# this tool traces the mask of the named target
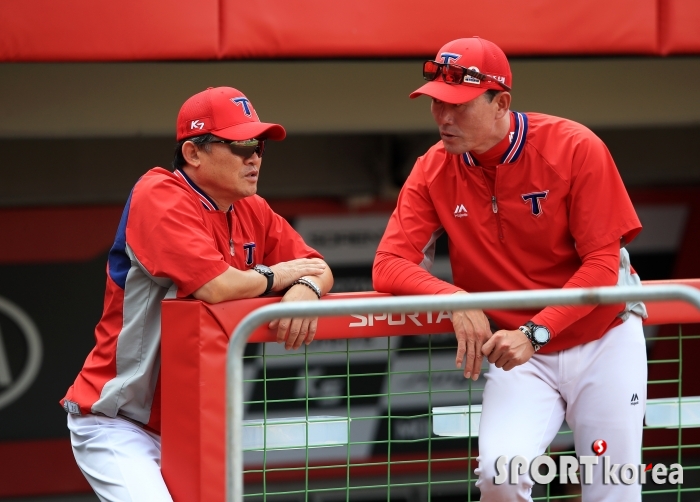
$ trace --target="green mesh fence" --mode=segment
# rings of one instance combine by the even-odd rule
[[[443,502],[480,500],[474,472],[478,447],[478,417],[484,383],[483,375],[475,382],[463,379],[462,372],[454,368],[455,341],[452,333],[431,335],[318,341],[295,352],[287,352],[277,344],[249,344],[245,354],[244,473],[245,501],[428,501]],[[695,444],[698,429],[681,427],[681,406],[677,406],[677,421],[669,427],[645,427],[643,462],[683,465],[684,484],[643,485],[644,501],[700,501],[700,444]],[[677,335],[647,337],[648,348],[670,343],[660,353],[673,355],[667,358],[649,361],[650,376],[658,376],[649,382],[649,395],[668,398],[682,396],[683,345],[700,337],[684,335],[679,328]],[[534,486],[533,500],[580,500],[579,485],[560,485],[557,477],[552,484]],[[547,452],[553,457],[574,455],[572,433],[565,424]]]
[[[668,357],[649,358],[649,378],[648,392],[652,399],[659,402],[659,398],[676,397],[678,404],[682,399],[685,404],[669,408],[671,412],[667,424],[660,426],[645,426],[643,449],[643,461],[651,463],[679,464],[683,467],[684,477],[684,484],[656,486],[652,483],[645,484],[642,498],[646,501],[684,501],[688,502],[700,500],[700,429],[700,398],[683,396],[683,376],[697,383],[699,377],[697,364],[693,356],[695,350],[689,353],[690,357],[688,367],[684,369],[684,347],[697,348],[700,336],[695,333],[684,333],[682,327],[678,326],[675,335],[647,337],[647,344],[658,345],[656,352]],[[650,408],[647,407],[647,423],[649,422]],[[694,417],[687,415],[688,410]]]

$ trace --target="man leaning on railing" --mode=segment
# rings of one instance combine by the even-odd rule
[[[591,287],[640,284],[624,248],[642,228],[613,161],[603,142],[584,126],[565,119],[537,113],[521,113],[510,110],[512,78],[508,60],[499,46],[476,37],[451,41],[422,66],[426,83],[410,96],[428,95],[441,140],[418,159],[406,182],[377,251],[372,274],[375,290],[403,295],[428,294],[467,294],[471,292]],[[591,455],[594,441],[604,439],[611,463],[640,463],[647,371],[642,319],[647,315],[643,303],[589,306],[552,306],[540,310],[454,311],[452,321],[458,344],[456,366],[465,365],[464,376],[477,379],[485,356],[490,363],[483,396],[483,410],[479,432],[478,485],[482,502],[530,500],[533,481],[526,473],[514,483],[495,484],[497,458],[523,456],[531,461],[545,451],[565,419],[573,431],[577,455]],[[594,484],[582,486],[584,501],[640,502],[641,485],[602,485],[602,463],[594,468]],[[454,286],[430,275],[436,238],[447,232]],[[491,333],[488,316],[501,329]]]
[[[321,255],[305,244],[299,234],[256,193],[266,140],[282,140],[287,133],[281,125],[261,122],[250,101],[238,90],[228,87],[209,88],[189,98],[181,107],[177,120],[177,142],[172,172],[158,167],[146,172],[135,185],[126,205],[108,261],[104,314],[96,329],[96,346],[88,356],[85,365],[61,403],[67,412],[75,460],[101,501],[172,502],[161,473],[160,384],[161,300],[191,297],[211,303],[260,296],[273,291],[286,291],[281,301],[317,300],[331,289],[334,277]],[[317,319],[306,317],[271,321],[279,342],[291,349],[313,340]]]

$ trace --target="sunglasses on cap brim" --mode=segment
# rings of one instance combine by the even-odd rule
[[[496,84],[506,91],[511,91],[511,87],[495,78],[472,69],[453,64],[444,63],[428,60],[423,64],[423,78],[428,81],[435,81],[440,75],[446,84],[459,85],[465,83],[467,76],[480,80],[485,80]]]
[[[247,140],[235,140],[231,141],[225,140],[213,140],[209,143],[222,143],[228,145],[232,153],[245,159],[250,158],[255,153],[257,153],[258,157],[262,157],[265,149],[265,140],[255,139],[251,139]]]

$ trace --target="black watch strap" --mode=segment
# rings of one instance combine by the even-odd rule
[[[526,336],[530,341],[536,353],[539,350],[550,341],[551,335],[547,327],[536,324],[530,320],[525,325],[518,327]],[[542,339],[538,339],[538,336],[543,334],[546,336]],[[537,331],[537,335],[534,333]]]
[[[270,268],[265,265],[257,264],[252,269],[264,276],[267,280],[267,285],[265,291],[259,296],[264,296],[270,292],[273,286],[274,282],[274,272]]]

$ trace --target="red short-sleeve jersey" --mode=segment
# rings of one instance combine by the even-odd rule
[[[515,114],[516,124],[511,143],[496,171],[493,192],[482,170],[468,153],[460,156],[447,153],[440,141],[418,159],[400,194],[398,202],[378,249],[374,270],[375,289],[396,293],[449,293],[461,289],[474,292],[561,288],[581,266],[581,257],[612,242],[630,243],[641,230],[641,226],[612,158],[602,141],[584,126],[569,120],[542,114]],[[560,350],[601,337],[624,307],[620,304],[599,307],[561,332],[542,352]],[[430,266],[435,239],[443,232],[447,233],[455,288],[428,279],[414,265]],[[487,311],[501,329],[514,329],[534,316],[538,310]]]
[[[107,281],[103,315],[95,330],[96,346],[88,356],[83,368],[61,404],[70,413],[98,413],[113,417],[118,414],[144,424],[158,432],[160,425],[159,387],[160,359],[160,312],[162,299],[187,296],[231,267],[244,271],[256,264],[272,265],[297,258],[322,257],[304,243],[298,233],[258,195],[244,198],[223,211],[181,171],[170,172],[161,168],[153,168],[137,182],[126,204],[107,264]]]

